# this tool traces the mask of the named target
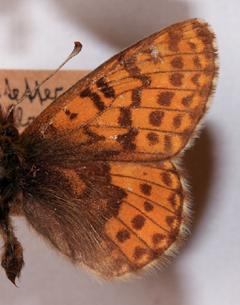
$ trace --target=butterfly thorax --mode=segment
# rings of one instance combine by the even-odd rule
[[[5,124],[1,124],[0,127],[0,194],[4,199],[4,201],[9,200],[15,195],[16,191],[16,177],[17,179],[16,171],[19,163],[18,152],[18,146],[19,134],[17,129],[12,125]]]

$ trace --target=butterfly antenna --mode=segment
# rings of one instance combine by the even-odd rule
[[[69,60],[80,52],[82,48],[82,44],[79,42],[74,42],[75,45],[73,50],[66,60],[51,74],[44,80],[39,84],[32,90],[28,92],[19,100],[10,108],[6,117],[6,121],[7,120],[9,116],[15,107],[20,103],[28,96],[32,94],[34,92],[48,80],[58,72]]]

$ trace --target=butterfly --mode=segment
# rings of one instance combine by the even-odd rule
[[[15,236],[10,216],[18,209],[25,216],[28,223],[54,248],[74,264],[85,267],[95,275],[111,281],[132,274],[137,274],[146,267],[165,260],[167,256],[172,255],[182,243],[189,223],[189,192],[186,185],[184,173],[179,166],[179,158],[195,137],[214,91],[218,74],[217,51],[214,34],[206,22],[199,19],[189,19],[169,26],[147,37],[112,57],[78,82],[54,101],[19,135],[14,118],[13,111],[7,112],[1,108],[0,115],[0,230],[4,243],[1,263],[9,280],[13,282],[19,277],[24,263],[22,246]]]

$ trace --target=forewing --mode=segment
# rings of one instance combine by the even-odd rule
[[[218,68],[216,62],[217,55],[214,41],[215,37],[208,24],[198,19],[191,19],[173,25],[151,35],[113,57],[76,84],[49,106],[25,131],[23,136],[32,137],[32,143],[45,139],[56,140],[50,144],[57,147],[62,138],[68,148],[88,157],[87,159],[143,161],[165,159],[176,155],[185,147],[194,134],[207,108],[209,100],[214,90],[214,82]]]
[[[41,234],[55,247],[75,264],[81,264],[89,268],[95,273],[108,280],[112,280],[116,277],[120,277],[130,272],[136,272],[143,267],[158,259],[163,259],[167,254],[171,254],[181,242],[184,225],[186,225],[187,217],[186,197],[179,172],[171,162],[166,161],[160,164],[150,163],[141,164],[112,162],[97,162],[85,164],[77,164],[67,169],[46,166],[40,169],[37,177],[33,178],[24,195],[24,208],[27,218],[34,228]],[[57,186],[53,181],[58,181]]]

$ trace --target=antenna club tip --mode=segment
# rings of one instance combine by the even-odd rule
[[[82,44],[80,42],[76,41],[73,43],[75,44],[74,49],[79,53],[80,52],[82,48]]]

